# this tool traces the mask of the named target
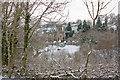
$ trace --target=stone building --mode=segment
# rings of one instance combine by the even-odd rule
[[[43,30],[44,34],[43,35],[46,41],[64,41],[66,37],[65,34],[65,27],[62,27],[62,25],[56,25],[56,30],[55,31],[51,31]]]
[[[57,36],[56,34],[57,40],[58,41],[64,41],[66,37],[65,34],[65,27],[62,27],[62,25],[57,25],[56,28]]]

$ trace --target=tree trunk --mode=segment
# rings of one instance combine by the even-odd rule
[[[30,17],[28,10],[29,2],[27,2],[26,7],[26,11],[25,20],[24,33],[24,53],[22,54],[24,54],[22,58],[23,71],[25,72],[26,68],[26,64],[27,56],[27,51],[29,40],[29,35],[30,31],[29,27]]]
[[[8,4],[4,3],[2,5],[2,13],[4,16],[2,22],[2,65],[8,65],[8,52],[6,51],[8,51],[6,37],[6,30],[7,16],[7,9],[6,5]]]
[[[11,54],[11,68],[12,70],[14,66],[13,61],[14,56],[13,58],[14,54],[14,35],[12,41]]]
[[[2,32],[2,65],[8,65],[8,59],[7,48],[6,35],[6,30],[4,25]]]
[[[93,27],[91,37],[90,44],[89,42],[90,53],[88,54],[85,66],[85,73],[86,73],[85,77],[87,77],[87,73],[88,69],[87,71],[89,60],[90,55],[93,53],[92,47],[93,37],[94,39],[95,27],[95,20],[93,20]]]
[[[120,20],[120,14],[118,14],[118,28],[117,26],[118,34],[118,75],[120,78],[120,22],[119,24]]]
[[[8,36],[8,32],[6,30],[6,38],[8,46],[8,73],[10,79],[11,77],[11,61],[10,48],[10,42]]]

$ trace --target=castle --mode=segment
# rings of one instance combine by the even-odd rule
[[[51,31],[43,30],[44,32],[43,36],[45,37],[46,41],[64,41],[66,38],[65,32],[66,34],[65,29],[66,28],[61,25],[56,25],[56,30],[55,31]]]

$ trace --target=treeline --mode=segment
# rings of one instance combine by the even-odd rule
[[[104,21],[105,21],[103,24],[100,17],[98,17],[95,27],[95,29],[97,29],[99,31],[106,31],[108,27],[108,17],[106,17]],[[86,20],[84,20],[82,24],[82,21],[78,26],[77,31],[80,31],[85,32],[91,28],[90,24],[87,24]]]
[[[36,30],[37,27],[40,26],[40,22],[44,20],[45,20],[45,18],[49,19],[50,18],[49,15],[55,13],[59,13],[65,9],[65,7],[68,3],[68,1],[66,0],[60,1],[62,2],[58,2],[55,0],[51,0],[53,1],[42,1],[30,3],[31,2],[6,2],[2,3],[2,20],[1,24],[2,34],[2,66],[6,65],[8,68],[8,74],[9,78],[11,78],[15,65],[14,63],[16,54],[19,55],[18,52],[18,47],[20,47],[22,48],[21,53],[22,53],[22,57],[21,57],[20,61],[22,64],[22,68],[21,70],[24,74],[25,76],[26,72],[27,54],[29,43],[30,40]],[[35,11],[39,11],[36,9],[39,9],[41,6],[42,8],[39,15],[34,16]],[[45,6],[45,8],[42,7]],[[60,14],[59,14],[57,15],[62,15]],[[22,44],[23,42],[23,46]]]
[[[100,32],[105,31],[107,31],[108,27],[108,17],[105,17],[104,23],[102,23],[101,19],[99,16],[95,25],[95,29],[98,31],[102,31]],[[77,29],[78,32],[85,32],[89,30],[90,28],[91,30],[91,25],[93,24],[89,22],[89,24],[86,20],[82,21],[84,22],[80,21]],[[74,29],[73,31],[72,29],[71,22],[69,22],[66,28],[66,38],[72,37],[74,33]],[[72,24],[76,24],[77,23],[72,23]],[[73,25],[73,27],[74,27],[74,26]]]

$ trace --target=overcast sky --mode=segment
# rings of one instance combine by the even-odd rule
[[[82,20],[86,19],[87,20],[87,19],[90,19],[86,6],[84,5],[84,3],[82,2],[82,0],[72,0],[72,2],[71,3],[69,3],[68,8],[69,9],[69,17],[67,21],[76,21],[77,19],[81,19]],[[104,10],[102,13],[106,13],[109,12],[114,7],[116,8],[111,13],[115,13],[115,14],[118,14],[118,3],[120,0],[114,0],[108,5],[107,9]],[[108,1],[108,0],[105,0]],[[116,7],[115,7],[116,6]]]

